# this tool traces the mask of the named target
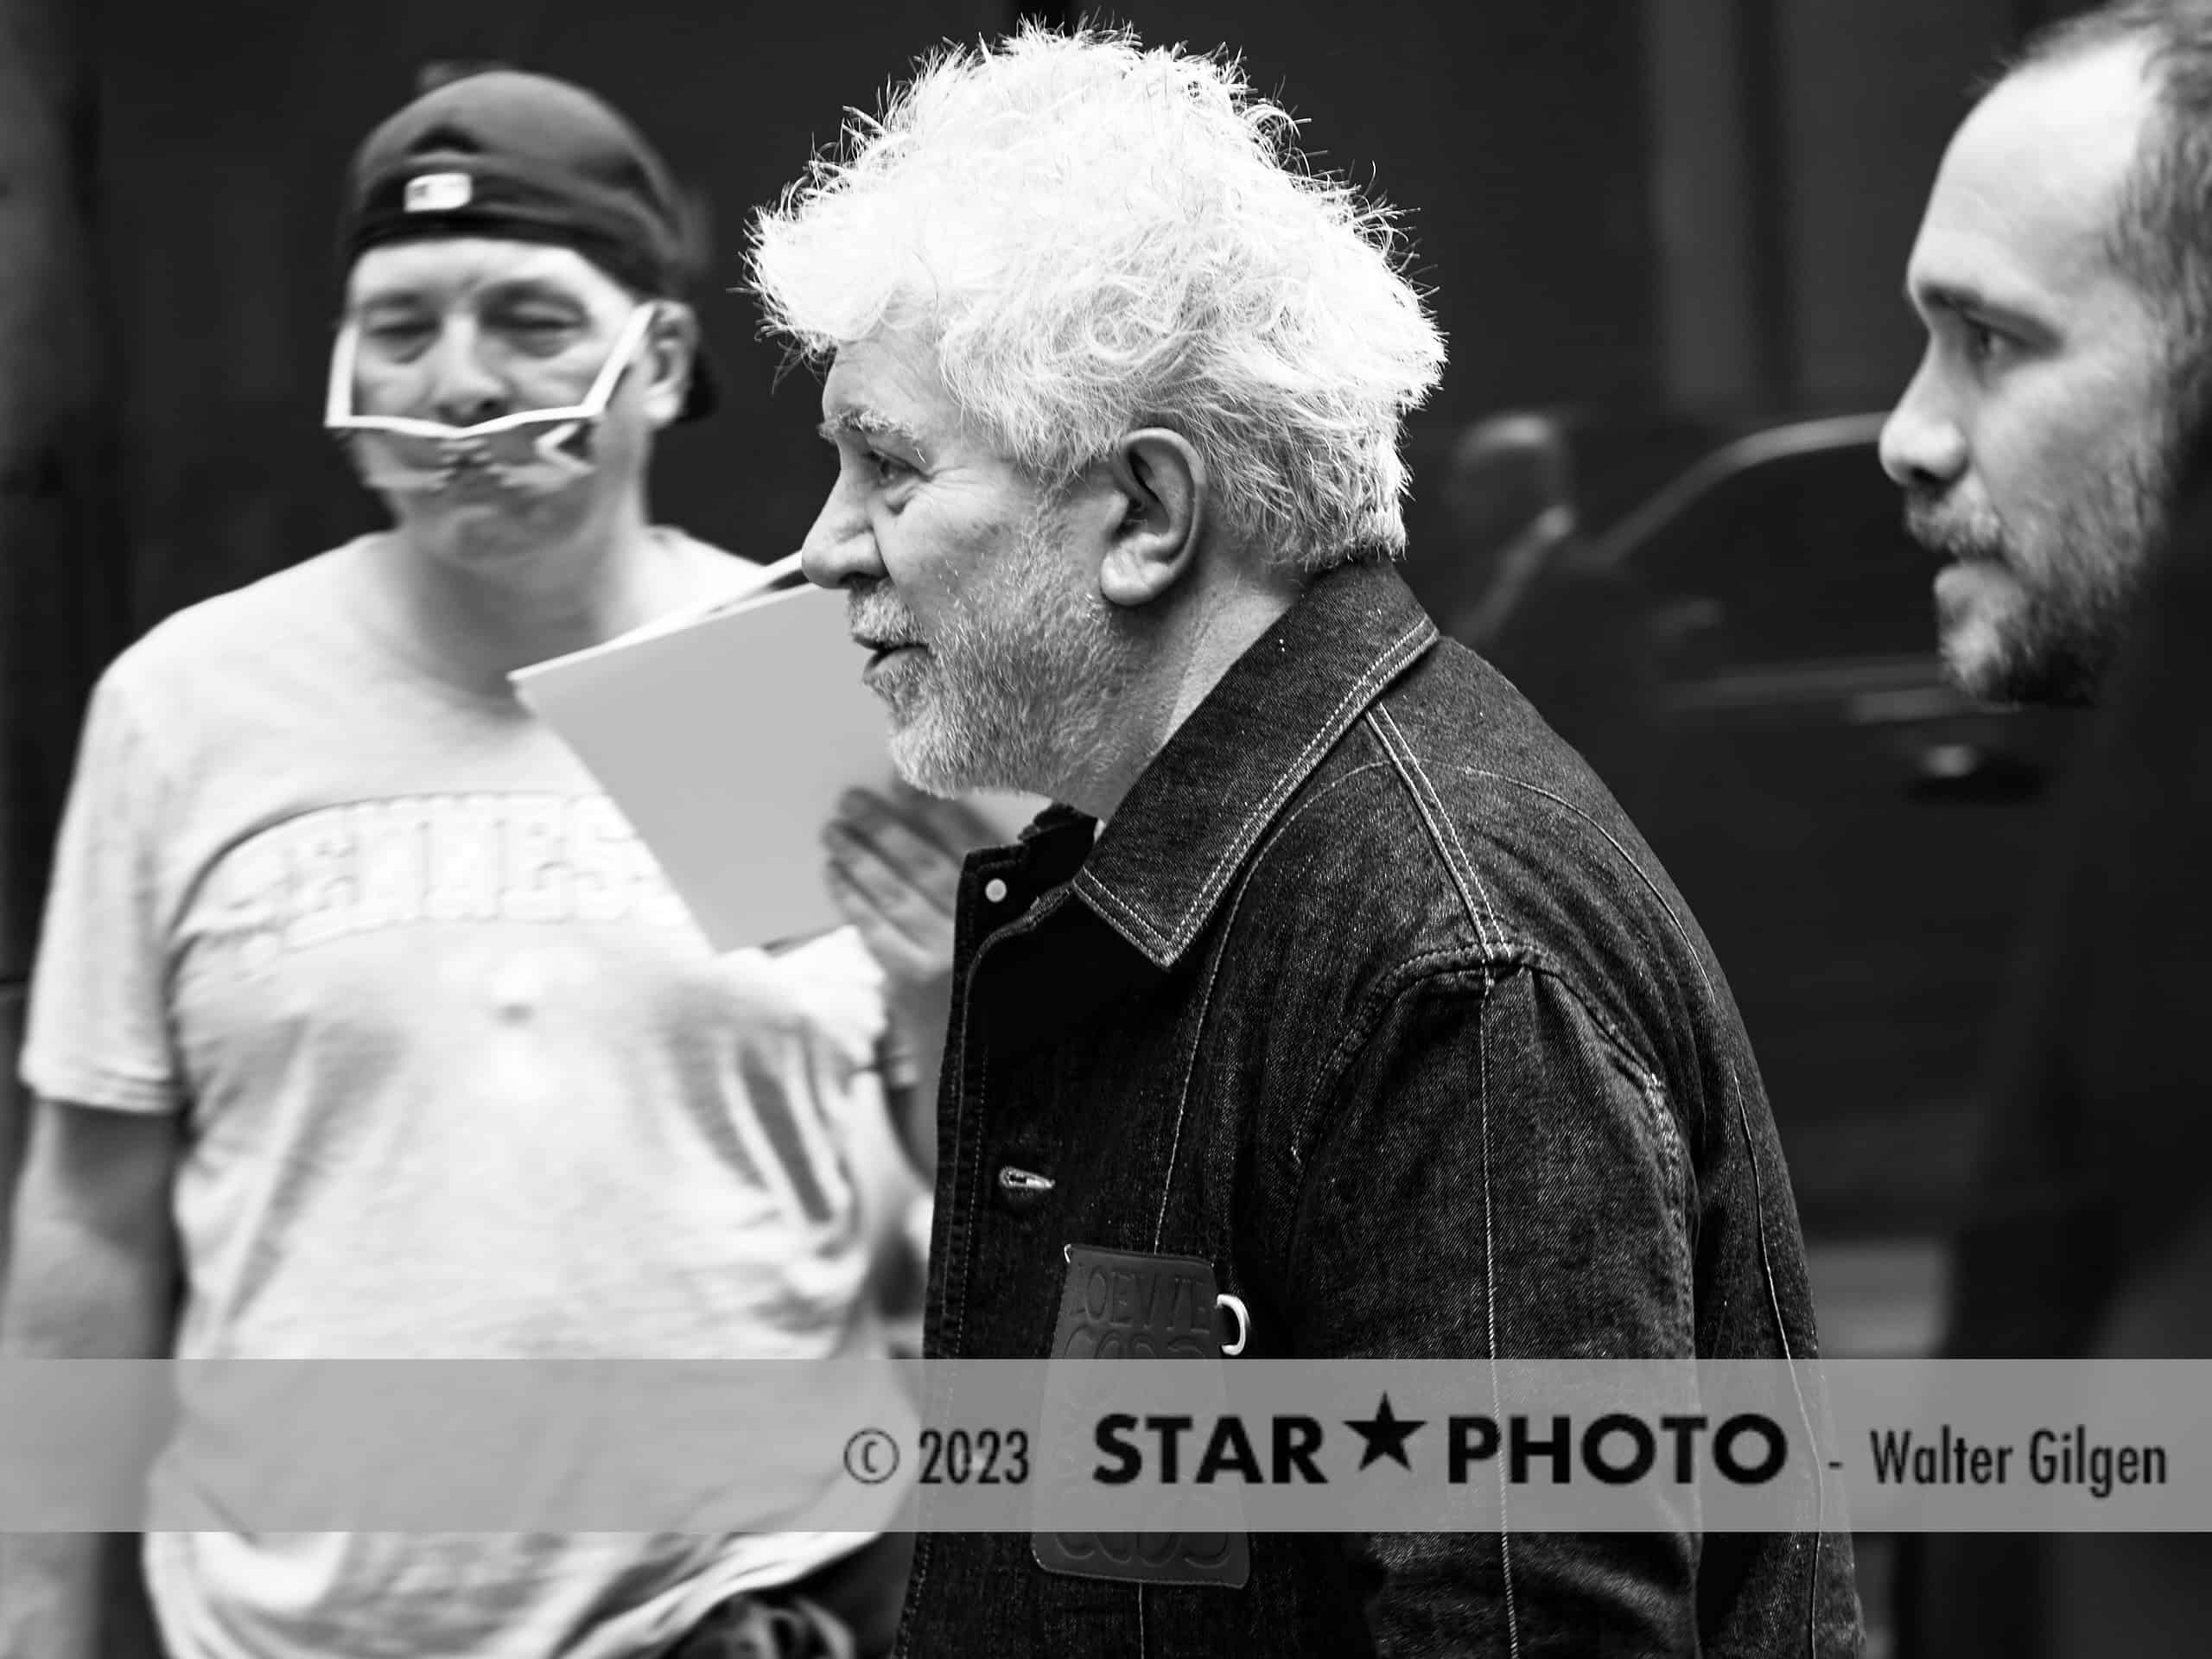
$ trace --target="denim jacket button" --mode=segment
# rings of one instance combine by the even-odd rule
[[[1052,1192],[1056,1185],[1052,1177],[1012,1165],[1006,1165],[998,1171],[997,1182],[1001,1195],[1009,1206],[1018,1211],[1036,1208]]]
[[[1008,891],[1007,884],[1001,879],[994,876],[986,883],[983,890],[986,899],[992,904],[999,904],[1006,899]]]

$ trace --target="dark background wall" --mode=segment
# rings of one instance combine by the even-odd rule
[[[141,626],[182,603],[308,554],[374,519],[315,424],[338,280],[328,251],[336,188],[353,144],[402,100],[426,60],[497,56],[587,82],[631,113],[713,206],[722,288],[738,282],[745,216],[798,172],[850,102],[873,106],[882,86],[934,41],[1001,29],[1014,10],[993,0],[808,10],[674,0],[619,10],[595,0],[406,0],[372,8],[316,0],[109,0],[102,41],[102,176],[125,384],[131,614]],[[1635,9],[1613,0],[1546,0],[1446,10],[1407,0],[1376,0],[1345,29],[1332,8],[1243,3],[1129,6],[1121,12],[1149,39],[1243,48],[1255,79],[1310,119],[1305,139],[1322,164],[1375,179],[1408,213],[1417,263],[1454,347],[1452,375],[1423,425],[1440,428],[1501,400],[1560,397],[1647,399],[1657,390],[1639,37]],[[772,557],[797,545],[828,474],[807,410],[815,389],[803,374],[772,390],[779,354],[756,339],[744,298],[710,289],[700,300],[731,394],[712,428],[674,435],[664,449],[656,499],[666,516],[740,551]]]
[[[1916,336],[1897,294],[1903,257],[1934,162],[1973,76],[2019,25],[2058,6],[2039,0],[1496,0],[1479,5],[1372,0],[1355,10],[1309,0],[1218,0],[1111,8],[1149,40],[1240,48],[1255,81],[1306,120],[1303,141],[1319,163],[1376,182],[1400,208],[1452,353],[1444,386],[1409,432],[1420,518],[1448,433],[1484,410],[1522,401],[1741,413],[1798,406],[1876,406],[1908,372]],[[672,435],[663,453],[656,499],[665,517],[743,552],[772,557],[796,545],[826,477],[803,373],[776,383],[779,352],[760,341],[738,283],[746,216],[798,172],[810,150],[936,41],[1000,31],[1025,10],[1052,20],[1071,10],[976,0],[810,8],[681,0],[613,7],[600,0],[99,0],[89,48],[97,97],[98,274],[105,287],[121,460],[119,567],[132,631],[188,602],[309,554],[376,519],[315,424],[338,286],[330,240],[338,184],[353,147],[434,60],[497,57],[587,82],[632,115],[710,205],[717,233],[716,282],[698,298],[730,388],[725,413],[709,428]]]

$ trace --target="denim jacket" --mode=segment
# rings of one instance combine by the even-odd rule
[[[1224,677],[1141,775],[1095,845],[1092,820],[1055,807],[1014,846],[971,855],[957,901],[955,1007],[944,1065],[925,1341],[931,1357],[1045,1357],[1055,1330],[1066,1243],[1204,1257],[1249,1312],[1249,1353],[1281,1357],[1813,1357],[1816,1340],[1795,1203],[1751,1051],[1719,966],[1678,893],[1595,777],[1494,670],[1440,633],[1389,563],[1372,560],[1322,575]],[[1020,1534],[938,1534],[919,1540],[898,1651],[934,1659],[1255,1655],[1853,1654],[1860,1640],[1847,1535],[1258,1535],[1244,1586],[1138,1586],[1047,1573]]]

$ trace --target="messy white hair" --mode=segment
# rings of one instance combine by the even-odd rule
[[[1436,385],[1446,348],[1420,293],[1406,277],[1391,210],[1307,168],[1288,113],[1255,95],[1236,59],[1145,48],[1128,29],[1061,34],[1031,26],[995,46],[942,49],[892,95],[880,120],[854,112],[836,153],[825,152],[753,226],[749,276],[767,323],[816,362],[886,327],[920,331],[961,416],[1051,493],[1063,488],[1135,425],[1161,425],[1181,432],[1209,463],[1218,516],[1237,539],[1311,572],[1364,550],[1403,550],[1402,422]]]

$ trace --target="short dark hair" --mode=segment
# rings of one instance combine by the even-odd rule
[[[2048,25],[2030,38],[2006,73],[2068,60],[2126,43],[2142,47],[2156,99],[2107,233],[2113,264],[2168,318],[2175,419],[2183,429],[2196,426],[2212,404],[2212,0],[2112,0],[2110,3]]]

